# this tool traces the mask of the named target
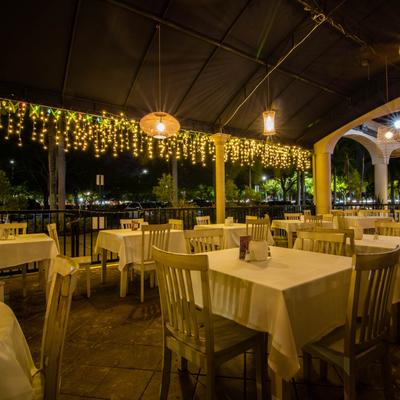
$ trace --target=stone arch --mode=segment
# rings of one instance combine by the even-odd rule
[[[352,121],[323,138],[314,144],[313,177],[314,175],[314,201],[316,205],[317,213],[321,214],[330,212],[331,208],[331,155],[339,139],[344,136],[347,132],[351,131],[356,127],[366,122],[400,110],[400,97],[391,101],[376,108]],[[368,151],[371,150],[370,154],[376,156],[375,161],[375,177],[385,174],[386,167],[386,179],[379,179],[380,189],[380,193],[384,194],[383,186],[386,185],[387,189],[387,160],[385,151],[382,158],[378,157],[380,154],[373,148],[372,144],[363,137],[357,135],[357,139],[362,140]]]

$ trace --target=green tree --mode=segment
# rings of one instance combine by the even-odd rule
[[[282,195],[282,190],[280,184],[275,178],[271,178],[266,181],[262,184],[261,188],[266,197],[271,200],[275,200],[279,199]]]
[[[226,179],[225,188],[225,196],[227,201],[230,202],[237,201],[239,197],[239,190],[233,179],[229,179]]]
[[[158,179],[158,185],[154,186],[153,189],[153,193],[159,201],[172,203],[174,198],[175,192],[172,175],[164,173],[161,178]]]
[[[0,206],[5,207],[8,202],[10,197],[11,197],[11,185],[9,180],[6,174],[3,170],[0,170]]]

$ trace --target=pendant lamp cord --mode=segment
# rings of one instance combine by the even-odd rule
[[[158,110],[161,111],[161,30],[160,25],[157,25],[158,35]]]
[[[388,77],[388,67],[387,56],[385,56],[385,75],[386,91],[386,102],[390,101],[389,100],[389,94]]]

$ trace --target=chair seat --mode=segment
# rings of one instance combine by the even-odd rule
[[[223,317],[212,314],[214,330],[214,341],[215,357],[222,356],[224,352],[227,352],[239,344],[243,344],[249,341],[254,343],[254,338],[262,333],[245,327]],[[185,344],[187,344],[195,350],[201,353],[205,353],[204,328],[200,330],[200,344],[194,339],[184,338]],[[240,350],[239,353],[243,351]]]
[[[317,357],[331,362],[343,369],[344,369],[344,326],[340,326],[329,333],[322,338],[320,340],[310,344],[308,344],[303,348],[304,352],[311,354]]]
[[[91,264],[92,261],[91,256],[80,256],[78,257],[72,257],[73,261],[80,265]]]
[[[134,270],[143,271],[141,270],[148,271],[152,271],[156,269],[156,265],[154,261],[150,260],[152,261],[147,261],[143,263],[143,265],[140,263],[134,263],[133,266]]]

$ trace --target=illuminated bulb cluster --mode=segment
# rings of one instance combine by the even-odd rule
[[[210,135],[202,132],[187,130],[180,130],[177,135],[163,140],[156,140],[140,131],[138,122],[132,119],[128,119],[124,114],[112,115],[104,112],[100,115],[87,114],[74,111],[15,101],[0,99],[0,128],[5,134],[6,139],[15,136],[20,147],[22,143],[22,133],[24,126],[31,126],[31,139],[40,143],[44,149],[48,149],[49,137],[49,131],[54,134],[56,146],[62,144],[66,153],[72,150],[92,150],[96,158],[109,151],[116,157],[121,153],[128,151],[135,157],[146,156],[149,160],[158,157],[167,161],[174,157],[180,160],[188,160],[193,164],[199,164],[203,166],[215,160],[215,145]],[[294,168],[298,170],[308,170],[311,165],[311,152],[295,146],[288,146],[259,140],[231,137],[225,145],[225,161],[234,163],[238,163],[242,166],[252,166],[258,159],[263,166],[281,169]],[[156,128],[162,131],[162,120]],[[30,118],[31,124],[25,124],[26,118]]]

